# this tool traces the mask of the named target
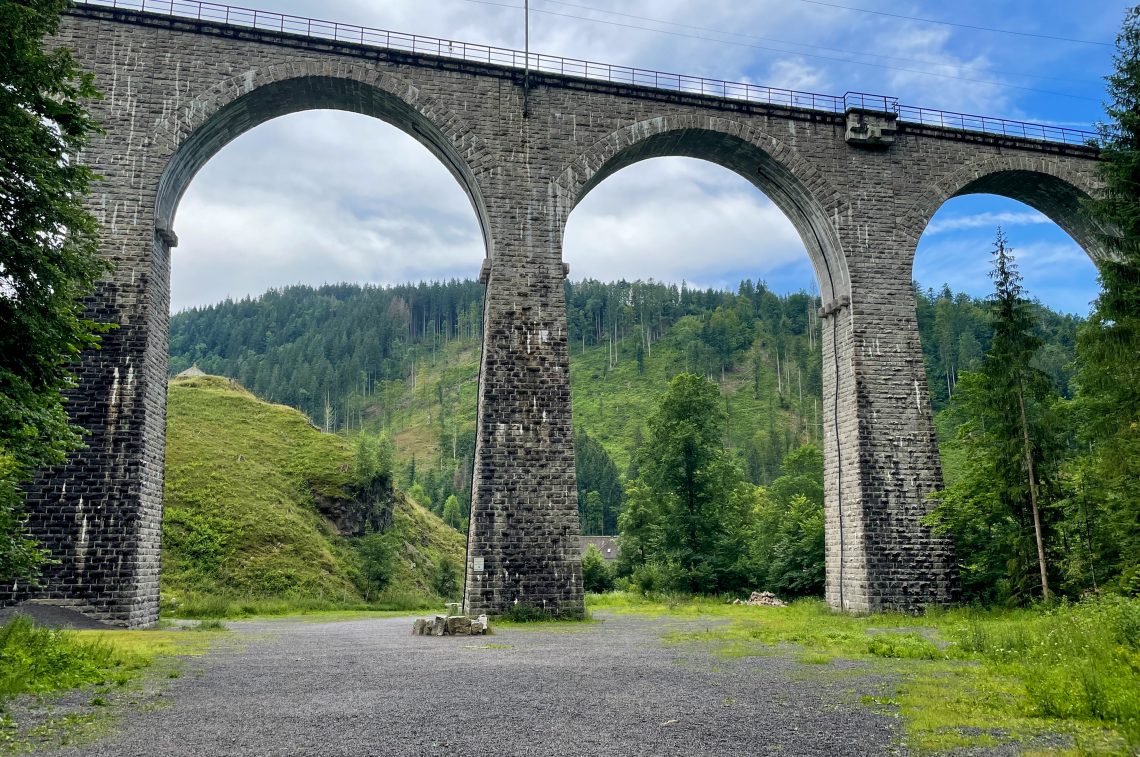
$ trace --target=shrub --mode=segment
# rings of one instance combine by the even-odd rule
[[[595,545],[591,544],[582,558],[583,585],[586,592],[603,593],[613,589],[614,580],[612,571],[601,552]]]
[[[357,587],[367,599],[381,592],[389,585],[393,575],[396,556],[396,549],[389,532],[384,534],[378,533],[371,533],[353,540],[353,546],[359,558],[360,564],[359,574],[353,577]]]
[[[457,596],[460,590],[460,578],[458,570],[452,558],[446,554],[441,557],[436,568],[433,583],[433,588],[439,596],[449,599]]]
[[[666,572],[661,566],[655,563],[648,563],[636,569],[630,579],[631,585],[644,595],[653,594],[662,590],[667,582]]]
[[[503,616],[507,621],[518,623],[545,622],[550,621],[554,619],[550,613],[543,609],[535,606],[524,604],[515,604]]]

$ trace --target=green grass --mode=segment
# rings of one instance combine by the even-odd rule
[[[296,595],[359,599],[359,591],[350,579],[349,555],[337,542],[334,529],[321,518],[312,504],[316,496],[346,499],[350,453],[343,439],[314,430],[302,414],[290,408],[264,403],[225,379],[205,377],[172,381],[168,401],[165,507],[163,530],[163,585],[170,596],[193,590],[205,594],[269,596]]]
[[[0,629],[0,710],[14,697],[28,693],[44,693],[107,681],[118,675],[145,666],[147,658],[122,649],[105,639],[81,637],[77,634],[39,628],[26,616],[18,615]]]
[[[25,751],[37,744],[64,744],[101,733],[107,717],[106,710],[114,703],[109,692],[127,685],[155,663],[158,658],[203,654],[218,637],[220,628],[200,623],[200,634],[177,631],[64,631],[39,628],[26,616],[19,615],[0,628],[0,751]],[[13,720],[9,705],[12,700],[23,695],[48,695],[83,687],[91,687],[93,692],[88,705],[104,713],[73,712],[59,718],[53,716],[29,731]],[[177,677],[177,668],[170,666],[166,677]]]
[[[924,753],[1009,742],[1032,746],[1037,740],[1064,737],[1078,754],[1132,754],[1140,750],[1140,600],[1109,597],[1050,607],[1019,610],[955,609],[914,616],[889,613],[860,618],[831,612],[820,600],[802,600],[783,608],[734,606],[717,599],[677,597],[644,598],[616,592],[587,598],[590,609],[710,621],[702,630],[666,633],[667,644],[706,643],[719,655],[729,657],[774,654],[784,646],[823,675],[833,659],[862,660],[874,669],[897,675],[900,684],[895,697],[868,703],[897,708],[906,724],[908,746]],[[1041,748],[1038,753],[1066,753]]]
[[[220,618],[336,610],[417,609],[436,606],[442,601],[433,591],[434,570],[444,555],[461,566],[465,549],[465,537],[398,492],[391,506],[395,545],[389,583],[378,595],[362,588],[360,556],[318,509],[317,500],[349,502],[352,497],[349,482],[353,456],[350,444],[342,437],[319,432],[298,410],[263,402],[227,379],[206,376],[172,381],[169,388],[162,582],[163,614],[199,618]]]
[[[645,431],[645,421],[656,408],[669,380],[685,365],[685,359],[676,345],[675,327],[653,346],[652,355],[646,358],[644,373],[639,372],[634,355],[636,340],[628,337],[622,346],[622,358],[614,368],[608,368],[607,347],[603,345],[582,349],[572,344],[570,374],[574,425],[584,428],[605,447],[620,471],[627,470],[637,434]],[[777,413],[772,422],[777,428],[793,425],[790,411],[781,408],[780,400],[769,400],[779,395],[773,371],[765,371],[762,377],[760,399],[754,398],[751,373],[747,367],[751,359],[746,352],[737,366],[725,374],[721,389],[728,417],[726,440],[729,447],[741,447],[757,432],[768,428],[770,413]]]
[[[353,602],[327,601],[299,596],[246,598],[191,593],[184,595],[175,612],[178,617],[190,619],[228,619],[264,617],[351,615],[402,614],[418,610],[439,609],[442,605],[439,599],[416,593],[400,594],[383,594],[377,599],[367,602],[360,600]]]

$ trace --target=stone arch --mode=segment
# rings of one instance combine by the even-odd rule
[[[494,251],[488,228],[486,207],[477,178],[488,152],[485,145],[462,120],[436,99],[423,93],[415,84],[390,73],[359,65],[313,61],[284,63],[262,68],[253,68],[215,84],[188,102],[171,102],[154,131],[156,152],[168,157],[158,183],[155,210],[156,227],[160,234],[171,229],[174,213],[193,176],[222,147],[245,132],[273,118],[306,110],[323,109],[342,110],[372,116],[395,126],[419,141],[446,166],[467,194],[478,217],[488,257]]]
[[[1100,183],[1091,170],[1072,168],[1064,160],[1046,156],[1026,156],[1015,154],[1002,154],[967,163],[928,185],[912,204],[905,216],[901,230],[911,264],[920,238],[936,212],[951,198],[972,194],[994,194],[1019,201],[1039,211],[1059,226],[1081,246],[1095,263],[1107,255],[1102,239],[1106,231],[1080,211],[1080,204],[1100,191]]]
[[[699,158],[726,168],[748,180],[774,202],[791,221],[802,239],[813,265],[825,305],[851,293],[847,265],[837,227],[838,219],[846,216],[846,200],[823,175],[783,142],[746,124],[717,116],[667,115],[624,126],[592,145],[563,168],[552,185],[558,239],[563,234],[570,213],[593,188],[620,169],[649,158],[674,156]]]

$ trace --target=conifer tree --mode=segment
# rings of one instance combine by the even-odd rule
[[[1099,197],[1085,205],[1089,213],[1107,232],[1101,236],[1109,257],[1098,261],[1101,289],[1088,322],[1080,331],[1078,342],[1078,404],[1084,419],[1082,434],[1093,451],[1084,462],[1093,475],[1085,479],[1096,484],[1095,500],[1104,519],[1111,524],[1107,532],[1115,542],[1105,555],[1124,576],[1124,583],[1134,591],[1140,591],[1140,439],[1140,5],[1128,10],[1117,43],[1114,73],[1108,77],[1108,121],[1099,126],[1102,161],[1097,165],[1105,187]]]
[[[1042,598],[1050,598],[1045,505],[1052,499],[1060,444],[1058,426],[1051,415],[1058,398],[1049,377],[1031,365],[1042,340],[1033,333],[1036,323],[1033,307],[1024,296],[1020,275],[1000,228],[994,244],[992,278],[996,287],[990,303],[994,337],[978,371],[961,373],[958,392],[950,405],[960,422],[954,445],[966,453],[962,479],[944,491],[933,520],[943,529],[952,533],[966,562],[961,568],[966,592],[994,600],[1026,594],[1029,584],[1038,583]],[[1036,571],[1037,582],[1029,578]]]

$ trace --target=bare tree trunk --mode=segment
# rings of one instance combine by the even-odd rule
[[[1032,513],[1034,525],[1043,597],[1045,601],[1050,601],[1050,592],[1048,584],[1042,527],[1038,504],[1038,490],[1033,461],[1025,407],[1023,385],[1019,382],[1018,394],[1025,456],[1028,470]]]

